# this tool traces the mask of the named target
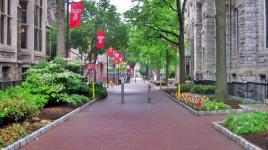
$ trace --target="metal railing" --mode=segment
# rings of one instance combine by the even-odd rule
[[[248,82],[230,82],[232,83],[227,83],[228,85],[228,94],[232,96],[236,96],[240,97],[249,98],[262,101],[265,99],[268,99],[268,83],[264,83]],[[210,85],[215,85],[215,81],[207,80],[203,80],[201,81],[194,81],[195,84]]]
[[[17,86],[22,84],[20,83],[24,82],[22,80],[18,80],[16,81],[0,81],[0,90],[1,90],[8,89],[6,88]]]

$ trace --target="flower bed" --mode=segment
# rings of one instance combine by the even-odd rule
[[[199,111],[200,110],[206,111],[221,110],[227,110],[232,108],[230,106],[223,103],[224,102],[215,101],[211,101],[208,96],[205,96],[195,95],[191,93],[182,93],[181,96],[177,97],[177,93],[172,94],[172,96],[176,98],[179,102],[180,101],[194,109]]]
[[[243,137],[254,144],[266,150],[268,150],[268,112],[252,112],[254,113],[245,114],[229,115],[225,121],[223,123],[224,126],[234,133]]]
[[[174,101],[178,103],[191,112],[192,114],[200,116],[209,115],[218,115],[234,113],[251,112],[255,110],[251,109],[241,109],[239,105],[239,102],[233,100],[217,101],[211,99],[212,97],[198,95],[190,93],[182,93],[180,97],[177,97],[177,93],[175,91],[171,92],[169,91],[171,90],[161,90],[162,93],[169,97]]]

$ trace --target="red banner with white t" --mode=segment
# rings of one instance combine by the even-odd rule
[[[70,19],[70,28],[79,28],[81,24],[81,18],[84,6],[84,3],[82,2],[72,2],[71,4]]]
[[[97,32],[96,47],[96,48],[100,49],[104,49],[105,47],[105,39],[106,33],[101,31]]]

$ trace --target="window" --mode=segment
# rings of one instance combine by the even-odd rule
[[[4,66],[2,68],[2,80],[6,81],[9,80],[9,73],[10,67]]]
[[[27,1],[20,0],[21,12],[21,23],[27,24]]]
[[[236,41],[235,44],[236,48],[235,55],[238,55],[239,49],[239,43],[240,45],[239,38],[239,14],[238,9],[235,9],[235,35],[236,33],[235,40]]]
[[[42,51],[42,0],[35,0],[34,15],[34,49],[37,51]]]
[[[5,45],[11,45],[11,36],[12,32],[11,27],[11,0],[0,0],[0,44]]]
[[[266,32],[266,39],[265,44],[266,42],[265,47],[268,48],[268,0],[265,0],[265,22],[266,28],[265,26],[266,30],[265,34]]]
[[[27,49],[27,26],[26,25],[22,25],[21,28],[21,48],[23,49]]]
[[[27,1],[23,0],[20,0],[21,12],[21,26],[20,30],[21,38],[21,48],[23,49],[27,49],[27,34],[28,30],[27,17],[27,3],[28,5]]]
[[[25,81],[26,79],[26,73],[28,69],[28,67],[23,67],[22,70],[22,80]]]
[[[5,6],[4,8],[5,2],[4,4],[5,0],[0,0],[0,12],[4,13],[6,11],[4,10]]]
[[[4,44],[5,32],[5,16],[3,15],[1,15],[0,20],[0,27],[1,25],[0,29],[1,33],[0,31],[0,40],[1,44]]]

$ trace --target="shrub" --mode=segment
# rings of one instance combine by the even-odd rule
[[[203,86],[201,85],[195,85],[191,88],[190,92],[200,94],[204,93],[203,92]]]
[[[26,83],[23,83],[23,86],[32,89],[32,93],[36,93],[40,94],[45,93],[48,97],[48,104],[61,103],[65,103],[67,102],[76,103],[72,101],[79,99],[74,98],[70,98],[67,100],[63,100],[64,95],[81,94],[87,96],[89,95],[89,87],[87,87],[85,82],[82,81],[82,76],[78,73],[81,73],[81,68],[82,64],[81,63],[61,58],[56,58],[50,62],[41,62],[41,64],[38,64],[32,68],[27,71]]]
[[[190,92],[194,85],[195,84],[183,84],[181,87],[181,92],[184,92],[182,93],[186,92]]]
[[[29,90],[21,88],[22,87],[14,87],[0,92],[0,118],[3,119],[7,119],[9,123],[10,122],[15,121],[20,121],[25,119],[29,119],[31,118],[38,113],[41,108],[43,108],[43,107],[46,102],[46,98],[40,95],[34,95],[29,92]]]
[[[204,85],[206,86],[203,86],[203,93],[202,94],[210,95],[215,94],[215,86],[208,85]]]
[[[230,106],[223,103],[224,102],[211,101],[207,101],[205,102],[204,102],[202,106],[202,110],[210,111],[215,110],[227,110],[232,108]]]
[[[88,97],[82,95],[74,94],[69,95],[65,93],[61,94],[59,96],[59,101],[64,102],[70,104],[75,104],[73,105],[80,104],[87,102],[89,99]]]
[[[107,91],[105,87],[104,87],[102,83],[95,83],[95,90],[96,98],[99,99],[106,97],[107,97]],[[90,93],[92,93],[92,84],[90,83],[89,85],[90,89]]]
[[[224,122],[224,125],[230,129],[233,132],[239,135],[250,134],[258,133],[263,132],[268,130],[268,112],[255,112],[251,113],[245,114],[229,115],[227,118]]]
[[[186,84],[184,88],[185,88],[186,92],[190,92],[194,93],[199,94],[211,95],[215,93],[215,86],[209,85],[202,85],[188,84],[188,85]]]

